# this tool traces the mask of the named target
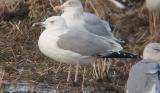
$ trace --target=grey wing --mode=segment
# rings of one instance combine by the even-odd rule
[[[64,34],[59,37],[60,38],[57,43],[58,47],[62,49],[69,50],[80,54],[85,56],[104,55],[104,54],[107,55],[113,52],[117,52],[121,50],[122,50],[122,49],[121,45],[120,45],[114,41],[112,40],[106,40],[106,39],[92,34],[86,31],[69,31],[69,32]]]
[[[104,36],[110,38],[113,36],[112,31],[111,33],[111,29],[107,22],[106,22],[103,20],[102,20],[97,16],[90,13],[85,12],[83,15],[83,19],[85,23],[84,24],[84,25],[87,29],[88,31],[95,34],[100,36]]]
[[[154,80],[155,74],[151,74],[147,73],[149,72],[154,69],[154,68],[158,65],[154,63],[153,64],[151,60],[143,60],[139,62],[132,67],[130,71],[129,76],[127,83],[127,87],[128,93],[148,93],[145,91],[150,91],[153,84],[154,84]]]
[[[156,84],[156,89],[157,93],[160,93],[160,80],[158,80],[158,82]]]
[[[112,32],[111,27],[108,21],[102,20],[102,21],[105,25],[106,29],[110,32]]]

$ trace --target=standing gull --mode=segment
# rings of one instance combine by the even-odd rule
[[[127,82],[127,92],[125,93],[160,93],[160,43],[152,43],[148,44],[144,50],[143,55],[143,60],[142,60],[133,66],[130,71],[129,78]]]
[[[106,57],[106,58],[114,53],[117,54],[122,55],[124,56],[118,56],[121,58],[127,58],[125,57],[132,58],[136,58],[139,56],[135,55],[129,54],[131,55],[129,55],[121,50],[123,49],[120,44],[111,39],[110,39],[96,35],[84,30],[80,29],[72,30],[74,29],[68,28],[68,27],[63,17],[59,16],[54,16],[47,19],[43,22],[36,23],[33,25],[38,25],[38,24],[43,26],[46,28],[45,31],[43,31],[39,38],[38,45],[41,52],[47,56],[57,61],[70,64],[87,64],[95,62],[97,57]],[[77,75],[79,74],[76,74],[75,77],[75,83],[77,80]],[[78,73],[78,71],[75,72]]]
[[[107,38],[112,39],[119,43],[123,44],[125,42],[122,40],[120,40],[115,37],[111,31],[111,29],[109,23],[107,21],[103,20],[99,17],[93,14],[86,12],[83,11],[83,7],[81,2],[78,0],[69,0],[64,3],[64,4],[60,6],[55,8],[56,9],[60,8],[59,9],[63,10],[63,13],[61,15],[66,21],[67,24],[69,28],[73,28],[75,29],[80,28],[84,30],[88,30],[86,31],[93,33],[91,34],[95,34],[99,36],[102,36]]]

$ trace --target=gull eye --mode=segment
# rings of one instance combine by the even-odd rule
[[[54,23],[54,21],[50,21],[50,23]]]

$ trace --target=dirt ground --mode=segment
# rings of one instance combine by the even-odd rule
[[[75,70],[72,70],[71,76],[72,80],[68,83],[66,80],[69,65],[60,63],[53,60],[43,55],[39,50],[37,44],[38,38],[40,34],[43,30],[42,28],[33,28],[31,27],[34,22],[42,21],[48,17],[54,15],[60,15],[60,13],[56,13],[53,9],[53,6],[59,5],[59,0],[25,0],[18,3],[14,3],[8,8],[1,3],[0,8],[1,12],[0,13],[0,56],[1,76],[1,80],[15,81],[21,80],[25,80],[33,84],[37,84],[41,83],[51,85],[52,85],[61,91],[57,93],[120,93],[125,93],[125,86],[128,76],[129,70],[133,64],[134,64],[139,60],[127,59],[114,59],[98,60],[94,67],[91,65],[87,65],[87,69],[85,78],[85,82],[82,84],[83,71],[84,66],[81,66],[77,84],[73,83]],[[126,10],[121,10],[117,8],[111,3],[106,0],[90,0],[93,6],[88,6],[86,10],[96,14],[110,22],[113,29],[114,34],[118,37],[123,38],[126,42],[124,48],[125,50],[142,56],[142,52],[146,44],[150,42],[159,42],[159,29],[156,33],[149,31],[149,19],[148,12],[144,6],[144,0],[129,0],[129,8]],[[82,86],[83,85],[84,89],[82,90]],[[73,65],[72,69],[75,69]],[[157,25],[157,30],[159,27]]]

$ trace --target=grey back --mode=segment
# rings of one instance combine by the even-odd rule
[[[121,45],[120,45],[111,39],[107,39],[103,37],[99,36],[97,36],[89,32],[85,31],[77,30],[73,30],[73,29],[71,30],[67,33],[64,34],[60,36],[60,38],[57,43],[58,47],[62,49],[72,51],[80,54],[86,56],[90,56],[103,55],[107,55],[112,53],[113,52],[117,52],[121,50],[122,50],[122,49]]]
[[[160,83],[160,80],[158,80],[158,68],[157,68],[159,64],[155,63],[157,62],[152,62],[155,60],[147,60],[149,59],[145,60],[147,59],[143,60],[139,62],[132,67],[130,71],[129,78],[127,82],[127,87],[128,93],[158,93],[160,92],[160,85],[159,87]],[[155,91],[159,91],[157,92],[152,92],[150,91],[154,91],[155,88]]]

